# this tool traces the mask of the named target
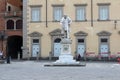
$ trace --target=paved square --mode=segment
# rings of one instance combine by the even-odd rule
[[[50,62],[40,61],[41,62],[33,61],[23,61],[19,62],[15,61],[17,62],[13,61],[15,62],[11,62],[11,64],[0,64],[0,80],[120,80],[120,64],[116,63],[104,62],[87,62],[85,67],[44,67],[44,64],[46,64]]]

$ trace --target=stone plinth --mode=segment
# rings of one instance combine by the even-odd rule
[[[61,45],[61,53],[58,60],[55,62],[53,63],[56,64],[79,64],[79,62],[77,62],[74,60],[72,55],[71,54],[71,46],[72,40],[70,39],[64,38],[63,40],[62,38]]]

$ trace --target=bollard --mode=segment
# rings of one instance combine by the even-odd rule
[[[30,57],[29,52],[27,52],[28,56],[28,60],[30,60]]]
[[[49,55],[49,60],[52,60],[52,52],[50,52]]]
[[[18,52],[18,60],[20,60],[20,52]]]
[[[39,60],[39,52],[37,52],[37,55],[36,60]]]
[[[7,64],[10,64],[11,57],[9,56],[7,56]]]

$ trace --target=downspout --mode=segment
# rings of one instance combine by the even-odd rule
[[[93,0],[91,0],[91,25],[93,28]]]
[[[48,15],[47,17],[48,7],[47,9],[48,5],[48,0],[46,0],[46,27],[48,27]]]

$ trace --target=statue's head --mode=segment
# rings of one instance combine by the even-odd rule
[[[62,16],[64,17],[65,20],[67,17],[67,15]]]

